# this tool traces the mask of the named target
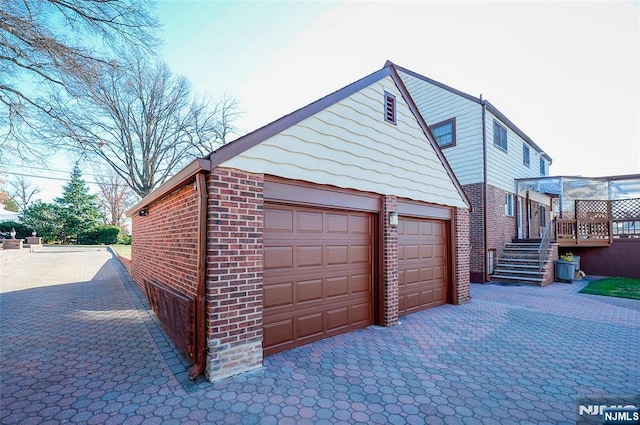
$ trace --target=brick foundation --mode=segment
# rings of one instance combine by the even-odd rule
[[[469,199],[472,206],[472,211],[469,215],[469,242],[470,246],[469,257],[469,263],[470,281],[475,282],[482,283],[486,281],[485,276],[485,263],[484,238],[484,207],[483,203],[484,195],[484,187],[482,183],[464,185],[463,188]]]
[[[210,174],[208,184],[209,198],[207,240],[207,342],[208,348],[206,374],[208,379],[213,381],[260,367],[262,363],[262,320],[263,296],[262,292],[263,276],[263,231],[264,227],[263,198],[264,176],[227,169],[217,168]]]

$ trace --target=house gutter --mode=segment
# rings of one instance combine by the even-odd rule
[[[191,366],[188,370],[189,377],[193,380],[204,372],[206,364],[206,273],[207,226],[207,216],[208,194],[206,184],[205,171],[197,172],[195,183],[198,196],[198,213],[197,226],[198,230],[197,245],[197,278],[195,322],[196,331],[195,334],[195,364]]]
[[[482,199],[483,207],[483,267],[484,283],[488,281],[487,248],[487,240],[488,236],[487,225],[487,199],[488,195],[487,172],[487,157],[486,134],[486,111],[487,107],[486,102],[482,99],[482,95],[480,95],[480,99],[482,107],[482,131],[483,165],[483,201]]]

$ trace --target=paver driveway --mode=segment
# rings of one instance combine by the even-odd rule
[[[404,317],[400,326],[389,329],[371,328],[328,339],[266,358],[263,369],[212,384],[202,380],[193,383],[186,379],[185,367],[151,315],[143,296],[108,250],[92,248],[46,248],[2,269],[0,302],[1,334],[0,386],[2,423],[216,423],[248,424],[353,423],[575,423],[577,396],[638,394],[640,378],[640,302],[577,294],[582,284],[554,284],[545,288],[472,285],[472,302],[463,306],[446,306]]]

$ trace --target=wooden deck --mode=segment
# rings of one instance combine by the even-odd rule
[[[556,219],[556,239],[560,247],[580,246],[585,247],[604,247],[609,246],[613,243],[612,220],[587,220],[565,219]]]

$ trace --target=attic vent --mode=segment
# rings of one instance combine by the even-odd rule
[[[396,100],[395,96],[387,92],[384,92],[384,97],[385,121],[396,124]]]

